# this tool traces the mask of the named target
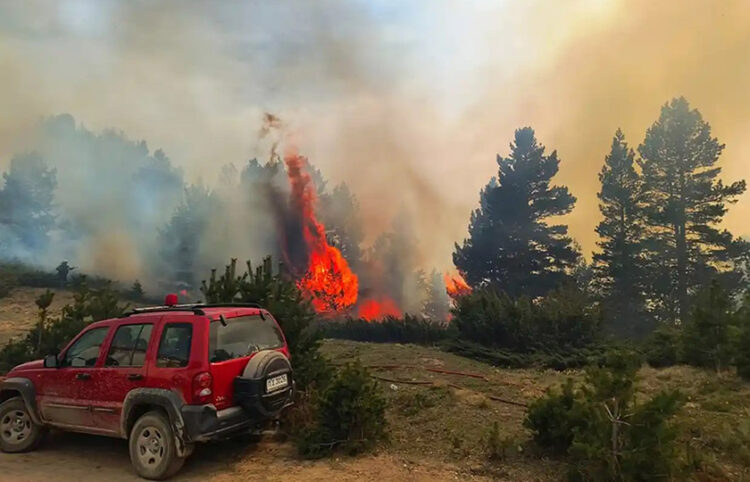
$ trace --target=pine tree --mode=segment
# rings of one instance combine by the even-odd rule
[[[210,219],[218,210],[218,202],[215,195],[201,186],[192,186],[186,189],[184,199],[171,218],[169,222],[158,234],[160,248],[159,252],[162,264],[161,275],[165,277],[165,281],[173,288],[177,283],[186,285],[191,288],[195,286],[199,276],[201,248],[200,244],[204,234],[208,228]]]
[[[0,247],[4,255],[17,256],[37,255],[45,249],[49,241],[49,232],[55,225],[54,202],[54,192],[57,186],[56,171],[48,167],[43,158],[35,153],[12,157],[8,172],[3,174],[4,185],[0,191]]]
[[[642,191],[641,179],[635,169],[634,151],[629,148],[622,131],[618,129],[613,139],[610,152],[605,158],[605,163],[599,175],[601,189],[598,195],[600,202],[599,206],[603,219],[595,229],[601,239],[597,244],[601,250],[593,255],[599,285],[612,331],[621,335],[638,336],[646,333],[647,315],[645,311],[643,279],[644,275],[643,262],[643,239],[644,233]]]
[[[550,180],[558,172],[559,162],[555,151],[545,156],[543,146],[537,142],[532,128],[526,127],[516,131],[509,158],[497,157],[499,172],[497,180],[493,180],[480,192],[480,207],[472,213],[468,237],[460,247],[456,244],[453,256],[454,263],[471,285],[492,284],[514,296],[523,295],[534,297],[543,295],[569,279],[569,273],[579,256],[568,235],[566,225],[547,225],[549,217],[567,214],[572,210],[576,200],[564,186],[550,186]]]
[[[651,281],[655,304],[660,308],[662,317],[673,320],[685,318],[690,308],[690,296],[701,285],[723,272],[729,271],[726,265],[731,262],[733,239],[729,232],[717,228],[727,210],[726,204],[736,202],[737,197],[745,191],[745,181],[739,181],[726,185],[717,178],[721,169],[716,164],[724,146],[711,136],[710,126],[696,109],[691,110],[686,98],[676,98],[662,107],[659,119],[648,129],[644,142],[637,148],[642,158],[639,162],[643,173],[645,211],[649,225],[649,272],[656,274]]]

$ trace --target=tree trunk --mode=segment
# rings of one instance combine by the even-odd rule
[[[678,282],[677,289],[678,308],[679,312],[678,314],[680,322],[684,322],[687,316],[689,303],[688,302],[688,279],[687,266],[688,262],[687,257],[687,250],[686,229],[684,215],[684,206],[679,212],[679,219],[675,226],[677,269]]]

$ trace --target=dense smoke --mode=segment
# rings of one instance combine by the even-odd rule
[[[228,255],[255,259],[269,252],[278,254],[275,191],[287,199],[285,172],[264,167],[277,138],[259,135],[267,110],[287,121],[289,137],[329,181],[328,192],[333,199],[344,190],[355,195],[362,222],[357,264],[376,254],[387,261],[363,274],[363,289],[391,291],[390,298],[407,298],[425,278],[417,270],[448,269],[454,242],[465,237],[469,212],[477,203],[479,190],[496,171],[495,154],[506,155],[514,128],[530,124],[549,150],[557,149],[562,162],[556,182],[569,186],[579,203],[566,220],[587,256],[594,247],[599,169],[615,128],[622,127],[630,143],[637,144],[665,101],[683,94],[700,110],[726,148],[721,161],[727,180],[750,177],[746,161],[750,68],[743,58],[750,47],[750,11],[745,2],[666,2],[587,0],[572,2],[468,2],[459,11],[452,2],[249,2],[231,5],[136,2],[69,0],[56,3],[17,1],[0,6],[0,106],[0,169],[7,169],[14,155],[37,151],[57,175],[56,208],[67,223],[54,234],[44,264],[66,256],[86,270],[123,278],[173,278],[159,262],[168,224],[179,226],[186,212],[211,210],[199,227],[201,244],[183,247],[183,254],[195,257],[194,273],[225,264]],[[726,217],[727,229],[746,235],[747,193]],[[322,221],[344,220],[348,204],[342,209],[329,208]],[[137,173],[147,171],[163,176],[157,189]],[[75,115],[79,125],[64,115],[39,124],[39,119],[65,112]]]

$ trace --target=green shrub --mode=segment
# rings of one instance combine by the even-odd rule
[[[726,368],[730,362],[733,349],[730,336],[730,327],[732,323],[732,301],[729,295],[715,280],[699,295],[693,310],[684,324],[682,335],[682,351],[686,362],[694,366],[709,367],[719,371]]]
[[[369,321],[361,319],[348,319],[341,322],[327,321],[320,323],[319,327],[322,335],[327,338],[342,339],[367,342],[388,343],[401,343],[432,344],[455,336],[456,332],[455,327],[448,323],[434,321],[418,316],[406,315],[402,318],[389,316],[380,321]]]
[[[319,458],[338,451],[351,455],[357,454],[371,448],[385,437],[385,413],[386,403],[377,384],[372,380],[367,370],[360,363],[346,365],[337,374],[319,397],[314,424],[304,430],[298,440],[298,451],[305,458]]]
[[[580,290],[571,285],[552,292],[545,297],[534,301],[524,297],[514,299],[489,287],[482,287],[465,296],[459,298],[453,311],[453,321],[461,338],[487,346],[521,352],[528,352],[543,349],[554,351],[567,350],[584,347],[593,343],[599,334],[601,323],[601,313]]]
[[[653,331],[646,340],[644,346],[644,352],[647,363],[651,366],[657,368],[671,366],[677,364],[680,358],[679,352],[681,341],[681,333],[676,327],[664,325]]]
[[[661,392],[641,404],[636,398],[636,373],[641,360],[635,353],[620,351],[609,354],[601,366],[590,367],[584,383],[576,388],[570,380],[558,391],[552,390],[529,406],[524,425],[532,431],[535,441],[540,445],[569,455],[571,464],[570,479],[575,480],[644,480],[669,479],[674,472],[678,457],[675,444],[676,432],[669,422],[682,405],[682,396],[677,392]]]
[[[511,436],[501,436],[500,430],[498,422],[494,422],[487,435],[485,442],[485,451],[489,460],[496,461],[502,461],[506,459],[508,450],[516,444],[516,440]]]
[[[546,395],[534,401],[529,407],[523,425],[532,432],[535,442],[543,447],[551,449],[558,453],[566,453],[571,445],[576,431],[584,429],[588,422],[582,409],[582,404],[579,399],[579,395],[576,391],[572,380],[568,379],[565,383],[561,385],[559,390],[551,389],[547,391]]]
[[[519,368],[530,367],[549,368],[557,370],[564,370],[580,368],[601,362],[611,346],[604,344],[593,344],[589,346],[580,348],[552,346],[552,348],[540,347],[533,351],[523,352],[511,351],[506,349],[494,348],[459,339],[451,339],[440,343],[440,347],[446,351],[496,366],[510,368]]]

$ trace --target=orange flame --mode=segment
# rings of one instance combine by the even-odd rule
[[[454,274],[444,273],[444,282],[446,287],[446,291],[449,296],[455,299],[456,298],[470,294],[472,289],[467,283],[461,274],[458,273]]]
[[[358,278],[351,270],[346,260],[338,249],[329,245],[325,235],[325,227],[315,217],[315,205],[317,199],[310,175],[304,169],[307,159],[295,153],[289,153],[285,157],[289,180],[292,188],[292,199],[298,209],[303,223],[302,234],[309,253],[307,270],[297,284],[302,292],[309,296],[316,311],[320,313],[342,311],[356,303],[358,292]]]
[[[402,312],[391,298],[384,297],[379,300],[373,299],[369,299],[364,301],[359,308],[359,317],[369,321],[377,320],[385,318],[387,316],[402,317]]]

